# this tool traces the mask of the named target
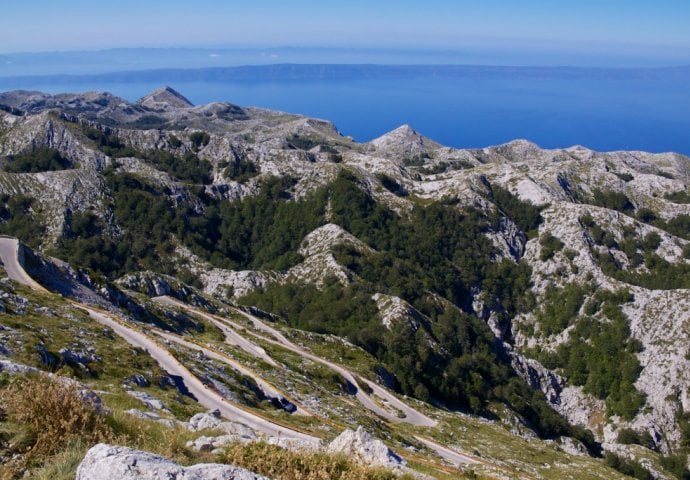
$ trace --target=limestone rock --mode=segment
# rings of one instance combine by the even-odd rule
[[[148,408],[154,410],[165,411],[169,411],[163,403],[159,400],[153,397],[146,392],[131,390],[127,390],[127,394],[135,398],[140,401]]]
[[[157,89],[140,99],[137,103],[149,108],[156,109],[169,107],[180,108],[190,108],[194,106],[190,101],[181,94],[170,87],[164,86]]]
[[[77,469],[76,480],[155,480],[164,479],[187,480],[268,480],[267,478],[235,466],[216,464],[201,464],[188,467],[183,467],[172,461],[161,456],[125,447],[105,444],[98,444],[89,450]]]
[[[397,470],[406,468],[406,462],[386,446],[382,441],[377,439],[370,434],[360,425],[356,431],[347,429],[331,442],[326,448],[327,453],[342,453],[359,462],[366,465],[385,467]]]

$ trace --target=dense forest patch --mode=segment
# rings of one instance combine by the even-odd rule
[[[3,170],[10,173],[32,173],[63,170],[71,168],[71,162],[55,149],[43,147],[39,147],[17,155],[8,156],[3,166]]]

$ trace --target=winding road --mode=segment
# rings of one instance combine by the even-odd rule
[[[272,436],[279,436],[316,446],[320,444],[320,438],[275,423],[237,406],[207,387],[164,348],[145,334],[116,319],[111,315],[80,303],[71,301],[73,305],[87,312],[92,319],[110,328],[131,345],[144,349],[169,374],[180,377],[191,395],[206,408],[220,411],[225,418],[242,423],[259,432]],[[324,365],[343,376],[357,388],[357,398],[364,407],[386,419],[396,422],[406,422],[416,426],[425,427],[435,426],[437,422],[406,404],[385,389],[374,383],[363,379],[376,395],[404,414],[401,419],[384,409],[360,388],[353,374],[343,367],[317,356],[294,344],[281,333],[250,314],[237,309],[237,312],[251,320],[257,330],[269,333],[275,340],[257,336],[265,341],[288,349],[313,361]],[[227,341],[274,366],[279,366],[262,348],[236,333],[240,326],[228,320],[208,314],[169,297],[159,297],[154,299],[166,304],[178,306],[209,320],[224,332]],[[28,275],[21,264],[19,242],[15,238],[0,236],[0,258],[8,275],[11,279],[38,291],[51,293]],[[415,436],[417,440],[455,466],[483,463],[478,460],[443,446],[425,437]],[[156,332],[164,339],[201,351],[207,356],[226,362],[232,361],[214,352],[170,334]],[[265,391],[280,394],[277,389],[240,364],[229,363],[232,367],[249,376]]]
[[[282,392],[254,372],[233,359],[202,346],[192,342],[187,341],[177,335],[166,332],[156,330],[153,332],[167,341],[176,343],[190,349],[197,350],[207,357],[224,363],[239,373],[252,379],[255,383],[263,392],[266,397],[273,398],[288,398],[288,395]],[[297,408],[293,413],[299,415],[311,416],[312,414],[303,407],[293,400],[289,399],[292,404]]]
[[[240,310],[236,311],[251,320],[256,329],[268,333],[273,336],[276,340],[261,337],[264,341],[287,349],[314,362],[322,364],[343,377],[356,388],[356,397],[363,406],[377,415],[389,421],[396,422],[405,422],[416,426],[427,427],[436,426],[437,422],[406,404],[385,389],[373,382],[363,379],[375,394],[403,414],[403,417],[399,417],[382,407],[365,392],[359,385],[352,372],[339,365],[311,353],[287,339],[282,333],[253,316]],[[156,301],[169,305],[173,305],[191,312],[209,320],[218,326],[224,326],[223,331],[229,330],[238,335],[235,330],[241,327],[226,319],[208,314],[170,297],[156,297]],[[265,350],[249,342],[255,348],[259,348],[266,355]]]
[[[314,445],[320,445],[320,438],[285,427],[253,414],[229,402],[215,392],[209,389],[166,350],[142,333],[115,320],[110,315],[82,304],[71,302],[77,307],[87,312],[92,319],[110,328],[132,346],[142,348],[169,374],[182,378],[187,389],[196,399],[198,403],[211,410],[219,410],[225,418],[242,423],[255,430],[274,437],[280,436]],[[26,272],[19,261],[18,254],[18,240],[4,237],[0,239],[0,257],[7,273],[10,278],[33,289],[48,292],[45,288],[33,280]]]
[[[18,239],[12,237],[0,236],[0,258],[9,277],[14,280],[35,290],[45,292],[50,292],[28,275],[22,266],[19,260],[21,254],[19,248],[20,244]]]
[[[211,322],[224,333],[225,337],[227,343],[237,346],[246,352],[264,361],[275,368],[279,366],[274,359],[269,356],[263,348],[251,342],[242,336],[234,329],[222,322],[212,315],[191,307],[178,300],[168,296],[153,297],[152,300],[165,305],[178,307],[190,311],[199,316]]]

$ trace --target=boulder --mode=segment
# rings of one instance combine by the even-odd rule
[[[189,480],[270,480],[265,477],[235,466],[218,464],[201,464],[188,467],[183,467],[176,463],[161,456],[125,447],[103,444],[98,444],[89,450],[77,469],[76,480],[157,480],[162,479]]]
[[[326,451],[334,454],[341,453],[364,465],[385,467],[395,470],[407,469],[405,461],[386,446],[382,441],[377,439],[364,430],[363,426],[359,426],[356,431],[347,429],[336,438],[327,446]]]
[[[255,440],[257,436],[256,432],[252,429],[241,423],[225,421],[214,411],[209,413],[200,413],[193,416],[189,421],[189,429],[193,431],[212,430],[219,430],[225,432],[226,434],[233,435],[243,440]]]
[[[131,396],[142,402],[146,407],[152,410],[156,410],[169,412],[165,405],[159,400],[153,397],[146,392],[131,390],[127,390],[126,393]]]

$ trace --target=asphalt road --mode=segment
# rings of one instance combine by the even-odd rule
[[[131,345],[146,350],[168,374],[180,377],[191,394],[197,399],[198,403],[211,410],[219,410],[224,417],[232,421],[240,422],[257,431],[272,436],[294,439],[316,445],[321,442],[318,438],[274,423],[244,410],[228,402],[217,393],[209,389],[166,350],[142,333],[115,320],[108,315],[81,304],[74,304],[87,312],[91,318],[110,328]],[[17,254],[18,240],[9,238],[0,237],[0,258],[9,277],[18,282],[38,290],[45,291],[45,289],[28,275],[19,262]]]
[[[87,311],[90,317],[102,324],[108,326],[131,345],[145,349],[159,364],[168,373],[182,378],[187,388],[200,404],[211,410],[219,410],[224,418],[242,423],[259,432],[272,436],[280,436],[305,442],[316,445],[321,442],[318,438],[274,423],[244,410],[228,402],[215,392],[209,389],[166,350],[144,334],[115,320],[108,315],[81,304],[74,304]],[[405,421],[413,425],[426,427],[436,425],[435,421],[410,407],[386,390],[372,382],[366,381],[376,394],[400,410],[405,414],[405,418],[399,418],[382,409],[358,387],[357,398],[365,407],[378,414],[393,421]],[[40,291],[48,291],[27,274],[18,260],[18,242],[15,238],[0,237],[0,258],[9,277],[18,282]],[[258,329],[271,334],[277,341],[266,340],[289,349],[314,361],[325,365],[339,373],[354,385],[358,385],[352,374],[341,366],[312,354],[289,341],[283,334],[245,312],[237,311],[250,319]],[[443,446],[427,438],[415,436],[416,439],[448,461],[456,465],[478,464],[480,461]],[[164,303],[174,304],[195,312],[210,320],[221,328],[222,325],[246,342],[242,344],[251,349],[251,353],[268,356],[262,348],[248,341],[221,321],[173,299]],[[213,356],[213,352],[207,350],[203,353]]]
[[[279,366],[265,351],[264,349],[248,340],[226,324],[220,321],[213,316],[197,309],[193,308],[174,298],[166,296],[152,298],[153,300],[166,305],[178,307],[190,311],[212,323],[224,333],[227,343],[237,346],[246,352],[256,357],[261,359],[272,366],[277,367]]]
[[[263,331],[273,336],[277,340],[265,339],[264,340],[287,349],[303,357],[326,366],[333,371],[339,374],[349,382],[356,387],[356,397],[363,406],[374,413],[392,422],[405,422],[416,426],[429,427],[435,426],[437,422],[411,407],[377,384],[364,380],[377,396],[384,400],[394,408],[400,411],[404,416],[400,417],[383,408],[364,391],[350,371],[339,365],[315,355],[296,345],[286,338],[282,333],[266,324],[257,318],[247,313],[238,310],[238,312],[252,321],[257,330]],[[236,328],[240,327],[229,320],[216,318],[197,309],[169,297],[156,297],[158,301],[183,308],[207,319],[223,329],[229,329],[238,335],[232,327]],[[265,350],[261,349],[266,356]]]
[[[477,460],[450,449],[424,437],[415,436],[416,439],[435,452],[444,459],[457,466],[465,465],[480,464],[482,463]]]
[[[45,288],[28,275],[18,261],[18,251],[19,241],[15,238],[0,236],[0,258],[9,277],[14,280],[31,288],[39,291],[48,292]]]
[[[83,307],[93,319],[109,327],[131,345],[145,349],[168,374],[178,376],[183,379],[185,386],[201,405],[211,410],[218,409],[224,417],[230,420],[242,423],[257,431],[275,437],[280,436],[315,444],[321,442],[318,438],[286,428],[254,415],[226,401],[219,394],[208,388],[165,349],[145,335],[114,320],[107,315],[87,307]]]
[[[287,395],[281,392],[275,387],[263,379],[255,372],[247,368],[238,362],[228,357],[215,352],[197,344],[185,340],[176,335],[160,331],[155,331],[155,333],[167,341],[176,343],[190,349],[196,350],[201,352],[207,357],[225,363],[239,373],[252,379],[268,398],[274,398],[280,397],[287,398]],[[293,414],[302,415],[312,415],[298,404],[290,400],[297,409]]]

